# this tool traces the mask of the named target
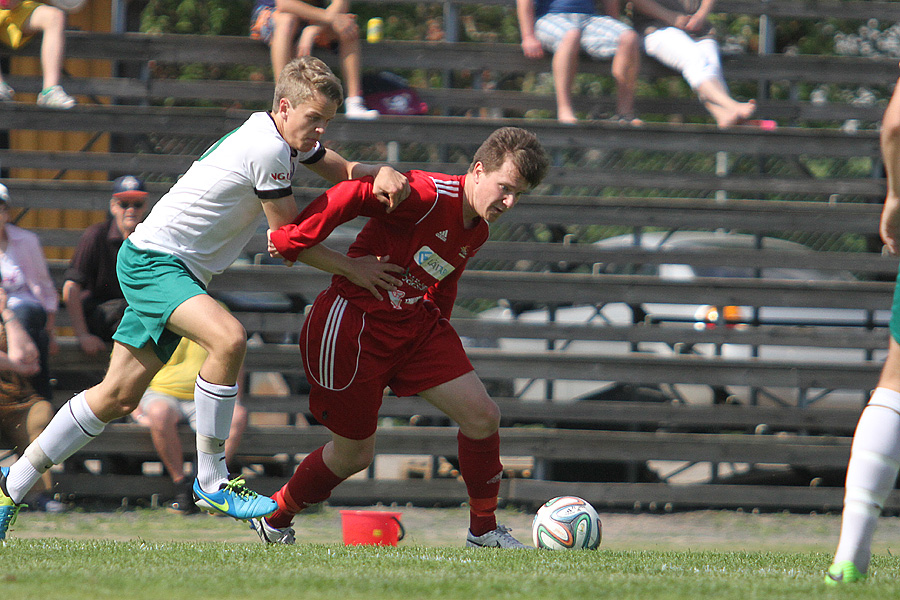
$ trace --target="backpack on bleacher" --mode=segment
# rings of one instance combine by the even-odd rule
[[[362,82],[364,101],[368,108],[378,110],[380,114],[393,115],[422,115],[428,113],[428,105],[418,95],[405,79],[391,72],[383,71],[377,74],[363,74]]]

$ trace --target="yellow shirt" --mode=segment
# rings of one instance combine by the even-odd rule
[[[193,400],[196,379],[202,364],[207,356],[207,352],[198,344],[186,338],[182,338],[174,353],[170,359],[154,377],[148,387],[154,391],[172,396],[181,400]]]
[[[41,4],[30,0],[22,2],[0,2],[0,42],[13,49],[18,49],[31,39],[34,35],[24,33],[24,25],[34,11]]]

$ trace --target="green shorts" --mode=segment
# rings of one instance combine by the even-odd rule
[[[900,344],[900,273],[898,273],[897,281],[895,285],[891,314],[890,325],[889,327],[892,338]]]
[[[169,360],[181,340],[180,336],[166,328],[167,321],[174,309],[191,297],[207,293],[203,285],[180,260],[169,254],[137,248],[127,238],[119,250],[117,261],[117,275],[124,296],[128,304],[123,317],[113,337],[116,341],[137,348],[143,348],[148,342],[152,342],[154,351],[163,363]]]

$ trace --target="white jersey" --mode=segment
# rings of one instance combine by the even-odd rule
[[[299,153],[291,148],[278,132],[270,114],[266,112],[253,113],[239,128],[221,138],[202,155],[159,201],[146,218],[128,238],[138,248],[171,254],[180,260],[206,285],[214,274],[220,273],[233,263],[259,227],[263,201],[281,198],[291,194],[291,180],[298,162],[312,163],[320,159],[325,152],[318,143],[310,152]]]

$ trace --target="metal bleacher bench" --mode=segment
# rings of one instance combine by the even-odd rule
[[[269,67],[268,47],[247,37],[128,33],[114,34],[68,31],[66,57],[134,63],[190,63],[254,65],[263,70]],[[388,70],[402,73],[417,69],[440,71],[490,71],[495,74],[550,72],[550,58],[531,60],[524,57],[519,46],[510,43],[386,41],[372,44],[362,42],[363,68],[372,71]],[[728,82],[761,81],[820,84],[889,85],[895,80],[896,60],[887,58],[771,54],[767,55],[740,54],[721,57]],[[269,103],[273,89],[270,82],[160,79],[153,76],[153,70],[145,68],[141,77],[73,78],[65,83],[70,93],[90,96],[149,101],[165,99]],[[553,96],[484,88],[435,88],[416,90],[428,104],[443,111],[493,109],[522,112],[533,109],[553,110]],[[801,121],[879,120],[884,107],[788,100],[762,99],[757,113],[767,118]],[[655,99],[638,97],[636,107],[639,114],[669,114],[704,115],[702,106],[693,99]],[[606,111],[612,106],[612,98],[575,97],[576,109]],[[643,58],[640,76],[649,79],[674,75],[672,71],[650,59]],[[40,91],[40,77],[10,76],[10,84],[23,92]],[[581,60],[579,72],[608,75],[611,67],[608,61]],[[318,56],[337,69],[336,56],[321,51]],[[20,51],[24,55],[36,55],[38,47],[30,44]]]
[[[553,154],[574,150],[601,154],[641,151],[717,153],[795,161],[810,155],[842,160],[871,158],[873,176],[815,176],[811,174],[699,174],[664,168],[647,172],[556,165],[542,188],[503,219],[511,224],[616,225],[624,228],[731,229],[761,234],[794,231],[877,235],[879,205],[885,185],[878,173],[878,132],[782,127],[775,131],[661,124],[632,129],[599,122],[564,128],[551,120],[432,117],[386,117],[373,122],[333,121],[326,137],[342,144],[419,143],[425,138],[445,145],[474,146],[498,126],[512,124],[532,128]],[[503,396],[503,454],[543,460],[773,464],[838,470],[846,464],[852,431],[861,406],[840,407],[694,405],[636,402],[528,402]],[[886,281],[784,281],[708,277],[675,282],[649,276],[551,272],[553,263],[593,265],[615,261],[845,270],[880,276],[896,272],[897,260],[874,252],[819,252],[795,258],[771,251],[659,253],[640,249],[605,251],[589,244],[491,241],[477,258],[500,263],[530,262],[533,271],[472,269],[460,280],[460,300],[586,303],[659,301],[719,305],[849,307],[872,311],[889,307],[893,284]],[[624,384],[669,383],[871,389],[881,365],[872,359],[826,365],[797,360],[780,362],[689,355],[657,356],[638,351],[610,356],[549,351],[511,353],[494,348],[470,348],[471,361],[484,379],[549,378],[616,381]],[[647,322],[605,327],[551,323],[488,323],[461,313],[452,321],[462,335],[475,338],[660,342],[673,346],[705,343],[857,348],[870,355],[888,344],[885,328],[839,327],[663,328]],[[841,488],[732,485],[675,486],[662,483],[563,483],[533,479],[505,479],[501,495],[508,501],[534,505],[561,493],[581,495],[600,506],[665,505],[835,509],[841,505]],[[106,132],[127,135],[162,134],[218,137],[239,125],[250,112],[245,109],[82,104],[70,111],[53,113],[29,104],[0,104],[0,124],[9,129]],[[268,66],[266,47],[244,38],[69,32],[66,56],[140,62],[232,62]],[[384,42],[363,47],[364,63],[368,69],[489,69],[499,71],[549,71],[549,61],[528,62],[515,44]],[[745,55],[724,57],[729,79],[784,79],[817,82],[878,82],[896,69],[895,60]],[[153,102],[165,98],[268,102],[271,82],[177,81],[141,78],[78,78],[65,82],[70,93]],[[67,152],[0,150],[3,168],[49,165],[58,170],[132,171],[170,179],[185,170],[195,155],[124,152]],[[417,417],[436,418],[440,415],[420,399],[386,398],[382,414],[396,421],[379,431],[378,454],[454,455],[456,434],[452,426],[406,426]],[[465,500],[465,487],[453,480],[351,480],[336,490],[334,502],[458,503]],[[311,298],[328,284],[328,276],[306,268],[239,264],[214,279],[211,291],[275,290]],[[328,438],[324,428],[261,425],[248,428],[240,455],[250,462],[263,458],[289,467]],[[109,197],[108,183],[12,179],[5,181],[19,203],[34,208],[106,208]],[[78,495],[146,497],[159,490],[159,478],[62,472],[56,477],[61,490]],[[422,90],[424,99],[447,110],[496,106],[511,110],[552,106],[552,99],[499,90]],[[759,106],[778,118],[814,121],[853,118],[877,120],[879,108],[764,101]],[[149,433],[130,424],[114,423],[82,456],[153,456]],[[247,370],[301,374],[298,346],[270,343],[248,348]],[[302,322],[302,313],[235,312],[249,331],[297,332]],[[308,398],[295,392],[285,396],[249,395],[245,401],[253,412],[306,413]],[[59,373],[105,368],[104,358],[85,358],[72,339],[64,339],[52,367]],[[674,190],[697,195],[689,198],[581,195],[560,190],[576,186]],[[73,246],[80,231],[37,228],[45,246]],[[396,167],[462,173],[465,163],[397,162]],[[322,191],[324,182],[302,174],[295,182],[297,197],[307,200]],[[271,493],[284,479],[261,471],[253,488]],[[36,91],[38,78],[9,78],[20,92]],[[583,63],[586,72],[608,73],[606,63]],[[797,202],[757,199],[774,194],[799,196]],[[695,103],[672,103],[672,111],[700,110]],[[151,183],[151,201],[157,200],[168,186]],[[59,284],[65,263],[52,261],[51,269]],[[645,74],[665,76],[663,69],[647,62]],[[188,453],[194,445],[191,433],[181,431]],[[650,100],[638,110],[659,110]],[[265,246],[255,238],[254,253]],[[900,508],[892,497],[888,511]]]

